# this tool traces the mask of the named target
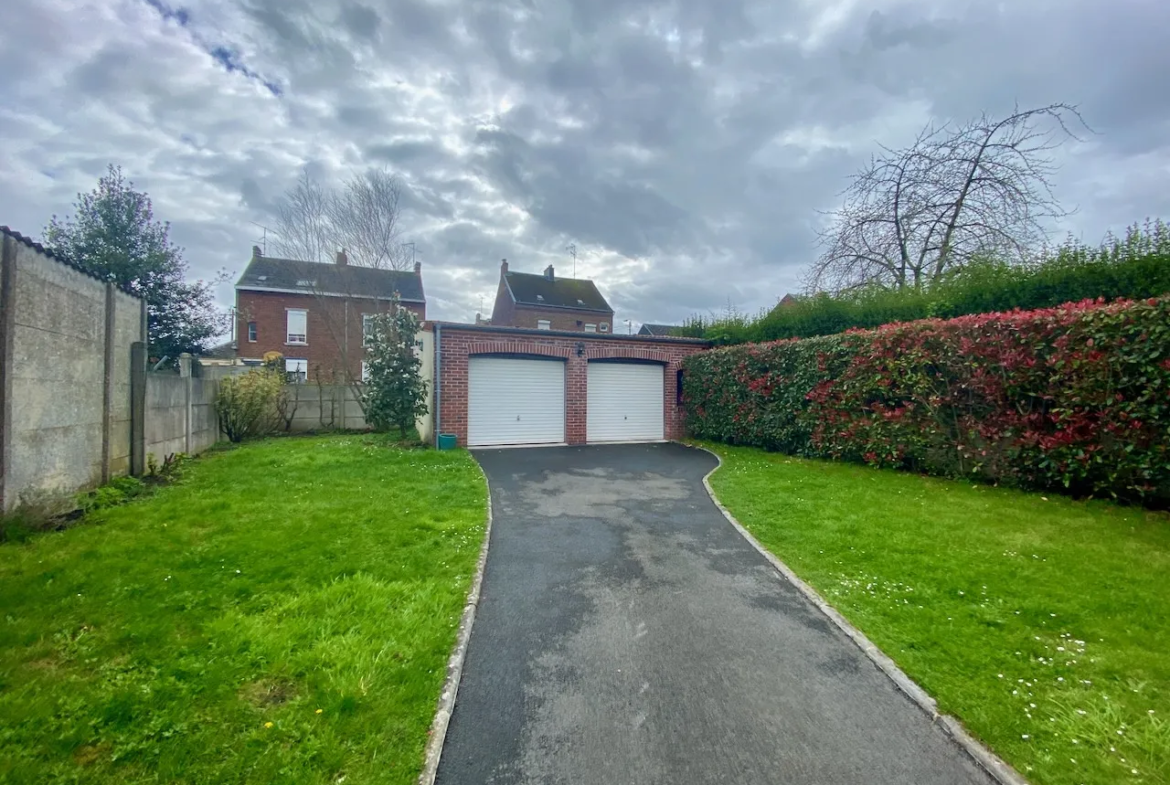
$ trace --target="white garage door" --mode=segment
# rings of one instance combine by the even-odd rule
[[[587,423],[587,440],[591,442],[660,440],[664,438],[664,368],[660,365],[591,362],[588,366]]]
[[[531,444],[556,444],[565,442],[565,362],[554,360],[549,361],[490,357],[471,357],[469,361],[468,418],[468,446]]]

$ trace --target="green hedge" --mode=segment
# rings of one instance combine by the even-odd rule
[[[1106,495],[1159,507],[1170,506],[1170,296],[1134,302],[1085,302],[1041,310],[922,320],[833,336],[726,347],[694,355],[685,363],[684,390],[690,434],[698,438],[755,446],[802,456],[834,459],[1088,495]]]
[[[1170,293],[1170,228],[1160,220],[1129,228],[1124,238],[1113,238],[1096,249],[1071,241],[1033,265],[1014,266],[992,261],[976,262],[958,274],[925,290],[866,290],[847,295],[798,297],[754,318],[734,315],[711,319],[693,318],[679,330],[680,334],[707,338],[721,345],[836,334],[851,328],[874,328],[885,324],[934,317],[950,317],[1015,309],[1030,310],[1090,299],[1141,299]]]

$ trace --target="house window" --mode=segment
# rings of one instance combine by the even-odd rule
[[[607,333],[609,330],[609,324],[604,322],[599,324],[599,329],[601,333]]]
[[[537,325],[537,329],[542,330],[551,330],[551,322],[548,320],[538,320]]]
[[[286,370],[286,374],[288,382],[297,384],[304,383],[307,379],[307,359],[285,359]]]
[[[362,314],[363,338],[363,346],[369,346],[373,339],[373,333],[374,327],[373,318],[374,314]],[[364,372],[363,374],[363,381],[364,379]]]
[[[253,321],[247,322],[247,338],[249,342],[257,342],[257,324]]]
[[[307,310],[290,309],[286,310],[287,318],[286,344],[307,344]]]
[[[597,325],[588,323],[584,327],[584,331],[587,333],[597,333]]]
[[[369,365],[366,361],[362,361],[361,366],[361,380],[364,384],[369,381],[369,374],[370,372]]]

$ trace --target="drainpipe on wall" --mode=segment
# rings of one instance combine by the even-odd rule
[[[434,332],[435,336],[435,371],[434,420],[434,445],[437,450],[439,443],[439,436],[441,429],[441,324],[436,323]]]

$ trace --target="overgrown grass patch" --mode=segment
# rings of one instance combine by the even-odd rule
[[[417,777],[431,719],[484,533],[486,493],[482,477],[467,453],[399,449],[378,435],[276,439],[210,454],[191,464],[182,483],[161,488],[148,498],[93,513],[85,525],[0,546],[0,782],[409,783]]]
[[[1048,785],[1069,783],[1170,782],[1170,518],[1167,514],[912,475],[854,465],[804,460],[753,449],[710,445],[725,461],[711,481],[718,498],[761,542],[813,586],[967,727],[1033,782]]]

